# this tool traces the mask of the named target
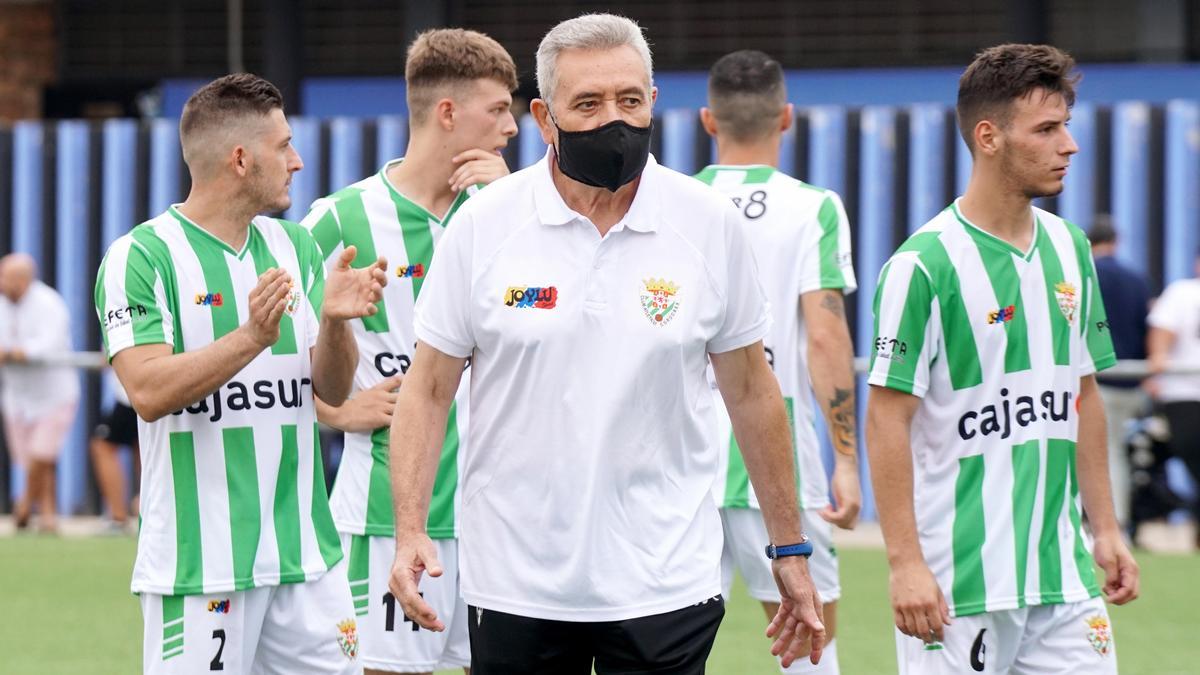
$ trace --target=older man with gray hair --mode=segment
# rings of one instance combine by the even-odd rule
[[[29,365],[46,357],[72,351],[69,314],[65,301],[55,289],[38,280],[36,261],[26,253],[12,253],[0,258],[0,363],[16,366],[5,368],[0,383],[0,405],[3,409],[6,439],[14,463],[27,471],[25,489],[14,509],[14,519],[19,530],[27,526],[34,506],[40,509],[39,529],[49,532],[56,531],[55,478],[57,460],[76,413],[80,391],[77,373],[70,367]]]
[[[777,639],[772,649],[790,663],[809,639],[815,663],[825,642],[819,604],[806,564],[811,548],[801,530],[787,413],[761,344],[770,319],[739,217],[727,199],[698,181],[660,166],[649,153],[654,89],[650,52],[638,24],[621,17],[594,13],[559,23],[543,39],[536,58],[540,96],[530,107],[549,150],[538,164],[498,181],[463,206],[438,246],[416,308],[417,352],[400,393],[391,431],[391,475],[395,497],[397,554],[390,585],[408,617],[426,629],[441,630],[444,624],[417,592],[420,576],[443,573],[435,549],[424,529],[449,407],[467,358],[472,360],[470,440],[461,461],[460,567],[462,592],[468,605],[473,674],[701,673],[724,611],[720,590],[721,522],[710,496],[720,449],[712,442],[713,400],[705,372],[710,359],[766,520],[770,541],[763,541],[784,601],[766,632]]]

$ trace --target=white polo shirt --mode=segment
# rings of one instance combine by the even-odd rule
[[[708,354],[733,350],[763,339],[769,328],[767,306],[741,220],[727,198],[701,183],[649,160],[628,214],[602,238],[591,221],[568,208],[551,181],[549,154],[536,164],[490,185],[461,208],[438,246],[416,308],[415,328],[418,339],[451,356],[472,358],[469,440],[462,462],[460,553],[462,594],[470,605],[535,618],[576,621],[613,621],[674,611],[718,594],[722,533],[717,509],[710,496],[718,464],[712,396],[705,374]]]

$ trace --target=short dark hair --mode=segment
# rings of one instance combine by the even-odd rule
[[[1073,72],[1075,60],[1066,53],[1050,45],[1014,44],[1003,44],[986,49],[978,54],[960,77],[956,109],[960,132],[969,149],[974,152],[973,132],[978,122],[987,119],[1002,127],[1010,123],[1012,103],[1039,89],[1048,94],[1061,94],[1069,107],[1075,103],[1075,88],[1080,76]]]
[[[224,126],[233,118],[251,115],[265,116],[278,107],[281,111],[284,106],[283,98],[277,87],[265,79],[249,73],[234,73],[216,79],[197,90],[186,102],[180,119],[180,136],[183,141],[196,132],[206,128]]]
[[[456,28],[431,29],[420,34],[408,48],[405,69],[406,93],[410,116],[418,123],[424,121],[431,106],[439,100],[444,86],[462,84],[485,78],[495,80],[512,92],[518,87],[517,70],[511,55],[495,40],[481,32]]]
[[[725,55],[716,61],[710,69],[708,84],[709,103],[720,132],[735,141],[753,141],[775,130],[779,112],[786,103],[786,89],[783,71],[780,63],[760,50],[740,50]]]
[[[1110,214],[1099,214],[1095,216],[1092,226],[1088,231],[1088,237],[1089,241],[1093,246],[1101,244],[1107,244],[1114,243],[1117,239],[1117,234]]]

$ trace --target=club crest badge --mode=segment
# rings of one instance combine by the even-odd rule
[[[337,623],[338,632],[337,641],[342,651],[347,658],[352,659],[356,658],[358,650],[358,639],[357,628],[355,619],[351,618]]]
[[[641,302],[643,310],[652,325],[661,326],[668,324],[678,312],[679,306],[679,286],[665,279],[657,279],[651,278],[643,280],[644,290],[641,294]]]
[[[285,308],[285,313],[289,316],[294,316],[301,306],[302,296],[301,290],[290,283],[287,298],[287,304]]]
[[[1066,281],[1062,281],[1055,285],[1055,295],[1060,309],[1069,324],[1073,324],[1079,304],[1077,288],[1071,283]]]
[[[1112,645],[1112,637],[1111,628],[1108,619],[1104,616],[1097,614],[1086,619],[1086,623],[1088,627],[1086,636],[1088,641],[1096,652],[1103,657],[1108,656],[1111,651]]]

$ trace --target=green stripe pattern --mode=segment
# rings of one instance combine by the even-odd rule
[[[1016,591],[1020,608],[1026,605],[1026,584],[1029,556],[1029,539],[1035,505],[1040,459],[1040,443],[1036,440],[1016,445],[1012,449],[1013,485],[1012,500],[1016,573]]]
[[[848,285],[838,258],[841,217],[837,206],[832,197],[827,196],[822,203],[818,213],[818,220],[821,230],[819,244],[820,286],[825,289],[835,289],[844,288]]]
[[[986,588],[983,563],[983,547],[986,531],[983,504],[983,487],[985,464],[982,454],[959,458],[959,469],[955,487],[955,506],[952,533],[953,569],[952,600],[958,615],[978,613],[986,609]]]
[[[356,616],[364,616],[368,613],[369,605],[370,540],[368,536],[356,535],[350,535],[350,548],[347,573]]]
[[[254,568],[261,528],[261,508],[259,497],[258,472],[254,446],[253,429],[249,427],[231,427],[222,430],[229,507],[235,590],[243,590],[254,586]]]
[[[278,267],[278,263],[268,248],[262,235],[256,227],[251,227],[249,232],[248,245],[249,253],[253,260],[257,274],[261,276],[269,270]],[[296,354],[298,349],[294,324],[294,319],[285,312],[280,318],[279,329],[279,338],[271,348],[271,354],[280,355]]]
[[[299,484],[299,450],[297,429],[296,425],[282,425],[281,430],[281,453],[273,506],[273,520],[280,564],[280,583],[297,583],[305,580],[301,559],[301,532],[298,488]]]
[[[338,534],[334,526],[327,497],[328,490],[324,474],[320,443],[319,427],[315,422],[312,427],[313,449],[313,480],[311,516],[320,552],[327,568],[331,568],[342,559],[343,553]]]
[[[176,569],[174,591],[176,595],[199,593],[203,591],[203,559],[200,532],[201,528],[195,450],[192,432],[170,432],[169,439],[172,471],[176,533]]]
[[[161,596],[162,606],[162,624],[163,628],[162,651],[162,657],[163,661],[182,655],[184,651],[184,597],[179,595]]]
[[[728,446],[728,462],[724,497],[721,508],[759,508],[756,500],[751,500],[751,484],[740,447],[733,433],[731,431]],[[794,446],[796,440],[795,401],[793,397],[783,397],[788,422],[791,442]],[[793,454],[794,479],[797,491],[798,504],[801,509],[805,508],[803,493],[802,473],[803,467]]]

